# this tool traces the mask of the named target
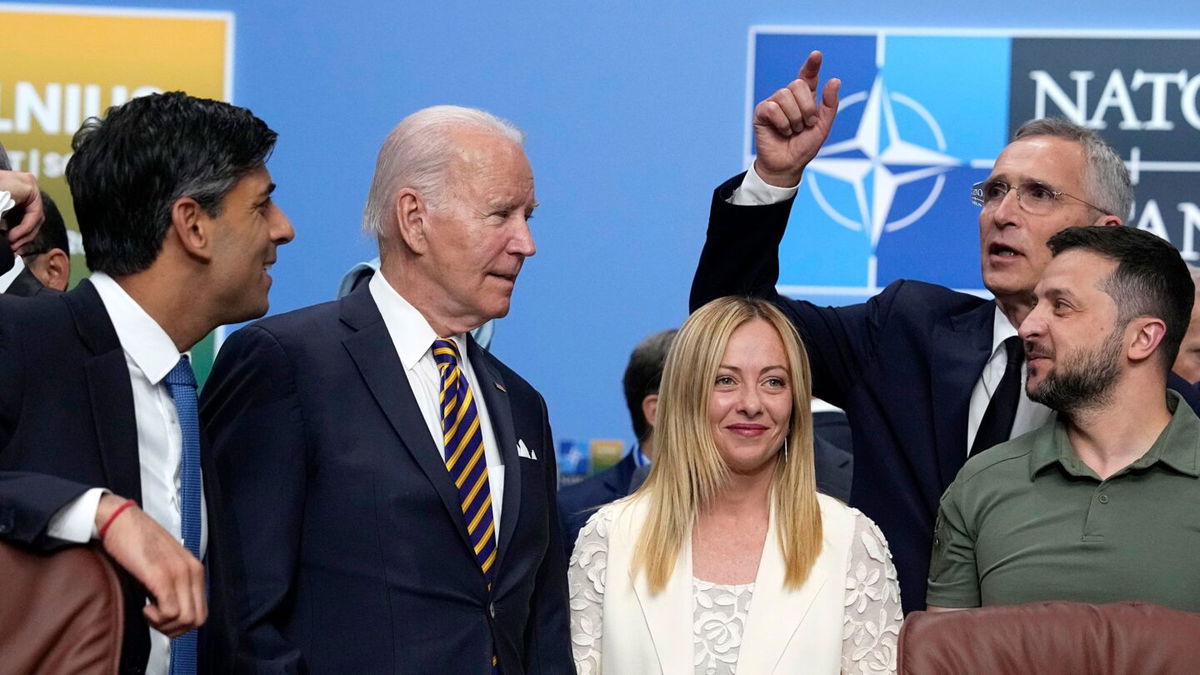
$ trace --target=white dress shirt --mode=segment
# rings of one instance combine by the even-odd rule
[[[432,351],[433,342],[439,337],[422,314],[395,290],[380,271],[369,281],[369,290],[380,312],[405,372],[411,389],[443,463],[445,455],[440,409],[441,379]],[[498,446],[481,386],[474,372],[468,352],[468,341],[463,333],[449,337],[457,346],[461,357],[459,366],[474,394],[473,398],[477,407],[492,498],[493,521],[498,540],[502,507],[505,469]]]
[[[973,389],[969,407],[967,450],[968,454],[992,396],[999,385],[1007,366],[1007,354],[1004,345],[1005,339],[1019,335],[1003,312],[996,305],[993,322],[993,340],[991,356]],[[1009,438],[1014,438],[1043,425],[1049,420],[1052,410],[1041,404],[1031,401],[1025,392],[1025,384],[1027,377],[1027,368],[1021,367],[1021,393]]]
[[[143,511],[182,543],[179,493],[181,474],[182,436],[173,399],[163,380],[176,364],[181,356],[170,337],[112,278],[100,271],[89,277],[108,314],[123,349],[131,381],[136,422]],[[93,488],[58,512],[49,524],[48,535],[64,540],[83,544],[97,536],[95,522],[98,501],[106,489]],[[171,639],[150,627],[150,652],[146,673],[163,675],[169,671]],[[204,496],[201,492],[201,559],[205,554],[208,535]]]
[[[23,260],[19,255],[14,255],[14,263],[11,269],[7,272],[0,274],[0,293],[6,292],[14,280],[25,268]],[[7,241],[0,237],[0,245],[7,245]]]
[[[1008,337],[1017,335],[1017,331],[997,305],[993,322],[993,342],[991,356],[973,389],[969,405],[968,436],[965,451],[969,452],[991,397],[1003,376],[1007,363],[1007,356],[1003,344]],[[766,184],[751,166],[741,184],[727,201],[733,205],[746,206],[768,205],[789,199],[796,194],[799,185],[783,188]],[[1022,379],[1021,394],[1010,437],[1014,438],[1046,423],[1052,411],[1045,406],[1029,400],[1025,392],[1026,369],[1022,368]]]

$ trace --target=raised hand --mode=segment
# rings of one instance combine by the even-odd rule
[[[169,637],[176,637],[203,624],[208,614],[203,565],[168,532],[138,507],[132,506],[121,511],[109,525],[102,542],[105,550],[119,565],[146,587],[152,601],[142,611],[149,624]],[[97,512],[96,522],[101,526],[125,500],[112,494],[102,496]]]
[[[797,184],[805,167],[817,154],[829,133],[837,113],[840,79],[830,79],[825,85],[819,102],[817,98],[819,72],[823,58],[821,52],[813,51],[802,66],[796,79],[755,106],[753,124],[757,153],[754,169],[767,184],[788,188]]]

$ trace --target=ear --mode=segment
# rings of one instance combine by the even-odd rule
[[[1095,226],[1123,226],[1123,221],[1121,217],[1114,215],[1109,215],[1105,214],[1097,218],[1092,224]]]
[[[1126,334],[1128,347],[1126,356],[1132,361],[1141,362],[1153,356],[1164,338],[1166,330],[1165,324],[1161,319],[1150,317],[1140,317],[1131,321]]]
[[[642,412],[649,426],[653,429],[656,425],[657,403],[660,396],[656,393],[645,396],[642,402]]]
[[[170,232],[174,233],[180,245],[187,254],[207,262],[213,257],[213,221],[201,205],[192,197],[181,197],[171,206],[171,215]]]
[[[34,258],[31,266],[31,271],[40,282],[46,287],[61,291],[65,291],[69,283],[70,275],[70,264],[69,257],[62,249],[54,248]]]
[[[419,255],[425,253],[428,249],[428,233],[430,225],[430,215],[428,202],[419,192],[411,188],[403,188],[397,195],[394,202],[394,209],[399,237],[412,252]]]

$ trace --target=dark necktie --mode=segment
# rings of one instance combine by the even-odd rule
[[[982,419],[970,452],[971,457],[1009,439],[1021,393],[1021,370],[1024,360],[1024,350],[1022,341],[1017,335],[1004,340],[1007,359],[1004,375],[994,392]]]
[[[182,356],[164,380],[174,401],[181,431],[182,445],[180,489],[181,527],[185,548],[200,560],[201,513],[201,484],[199,428],[197,398],[197,384],[187,356]],[[197,630],[192,630],[172,640],[171,646],[170,675],[194,675],[197,671]]]

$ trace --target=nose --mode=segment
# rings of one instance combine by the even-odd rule
[[[514,234],[509,243],[509,252],[518,255],[525,257],[530,257],[536,254],[536,248],[529,223],[527,218],[521,217]]]
[[[1045,326],[1045,321],[1043,317],[1043,311],[1044,303],[1036,304],[1018,327],[1018,335],[1022,340],[1027,342],[1044,334]]]
[[[289,219],[283,211],[277,206],[273,208],[271,220],[269,226],[269,233],[273,242],[277,245],[283,245],[293,240],[295,235],[294,229]]]
[[[996,226],[1001,228],[1017,224],[1018,214],[1022,211],[1019,200],[1019,191],[1016,189],[1010,189],[1000,200],[995,206],[990,209],[992,218]]]
[[[759,392],[753,383],[749,383],[742,386],[739,393],[737,410],[748,418],[752,419],[758,416],[762,411],[762,404]]]

